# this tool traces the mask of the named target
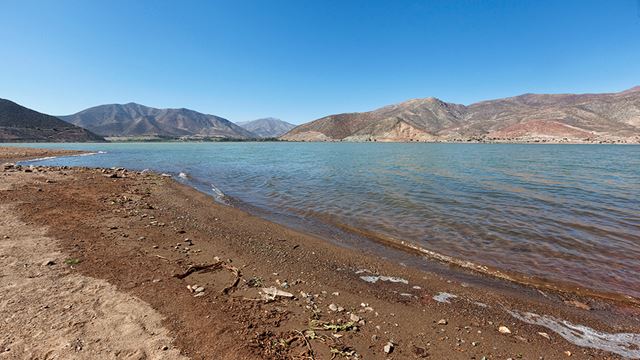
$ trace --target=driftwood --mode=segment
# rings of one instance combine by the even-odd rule
[[[178,274],[176,274],[173,276],[179,279],[183,279],[185,278],[193,273],[206,270],[209,271],[213,271],[222,268],[223,262],[220,261],[215,263],[209,264],[198,264],[190,265],[185,272]]]

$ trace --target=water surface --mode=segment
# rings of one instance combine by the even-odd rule
[[[191,184],[214,195],[219,191],[252,207],[259,212],[281,215],[281,219],[308,221],[334,226],[342,225],[386,238],[409,242],[439,253],[516,273],[640,298],[640,146],[592,145],[440,144],[318,143],[123,143],[119,144],[26,144],[26,146],[55,147],[107,152],[99,155],[45,160],[39,164],[121,167],[187,174]]]

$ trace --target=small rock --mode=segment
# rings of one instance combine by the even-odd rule
[[[549,340],[550,340],[550,337],[548,333],[544,332],[538,332],[539,335]]]
[[[41,264],[43,265],[41,266],[48,266],[55,265],[55,261],[53,260],[47,260]]]
[[[566,304],[571,305],[584,310],[591,310],[591,308],[588,304],[575,300],[573,300],[569,301],[567,300],[563,302]]]
[[[199,292],[201,293],[197,293],[193,296],[196,297],[200,297],[205,295],[205,293],[203,292]]]
[[[474,346],[475,347],[476,346],[480,343],[479,342],[475,342],[475,341],[471,343],[473,347]]]
[[[337,305],[332,303],[332,305],[331,303],[328,307],[330,310],[336,312],[334,311],[338,311],[338,307]]]
[[[570,351],[565,351],[564,354],[569,357],[573,355],[572,354]]]
[[[193,290],[197,293],[201,293],[205,291],[205,288],[203,287],[198,287]]]
[[[505,326],[500,326],[498,329],[499,332],[503,334],[511,334],[511,333],[510,329]]]
[[[384,352],[388,354],[392,352],[394,348],[394,344],[390,341],[383,347]]]
[[[352,313],[350,315],[350,320],[354,322],[358,322],[362,319],[357,315]]]
[[[440,325],[447,325],[448,323],[446,319],[440,319],[437,324]]]
[[[164,351],[168,350],[169,348],[169,347],[165,345],[165,347],[164,345],[161,349]]]

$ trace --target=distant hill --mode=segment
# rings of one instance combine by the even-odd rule
[[[253,134],[226,119],[217,116],[204,114],[188,109],[161,109],[153,108],[134,103],[120,104],[101,105],[87,109],[72,115],[59,117],[68,122],[88,129],[102,136],[116,136],[120,137],[133,136],[147,136],[188,137],[192,136],[234,138],[241,139],[252,138]]]
[[[263,118],[251,121],[241,122],[236,123],[243,128],[249,131],[259,137],[264,138],[274,137],[278,137],[284,134],[295,127],[295,125],[289,123],[276,118],[268,117],[270,118]]]
[[[0,99],[0,142],[101,142],[105,140],[101,137],[77,126],[67,123],[53,116],[47,115],[27,108],[6,99]]]
[[[480,139],[489,140],[549,140],[597,138],[601,139],[618,138],[640,140],[640,86],[618,93],[596,94],[559,94],[555,95],[535,94],[526,94],[514,97],[480,102],[468,106],[444,102],[435,98],[416,99],[368,112],[331,115],[296,127],[281,138],[288,140],[317,141],[416,141]]]

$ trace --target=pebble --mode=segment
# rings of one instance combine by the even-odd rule
[[[392,352],[394,348],[394,344],[390,341],[383,347],[384,352],[388,354]]]
[[[358,322],[362,319],[357,315],[352,313],[350,315],[350,320],[354,322]]]
[[[43,265],[41,266],[48,266],[55,265],[55,261],[53,260],[47,260],[41,264]]]
[[[446,319],[440,319],[437,324],[440,325],[447,325],[448,323]]]
[[[573,355],[572,354],[570,351],[565,351],[564,354],[569,357]]]
[[[503,334],[511,334],[511,333],[510,329],[505,326],[500,326],[498,329],[499,332]]]
[[[337,305],[332,303],[332,305],[331,303],[328,307],[330,310],[336,312],[334,311],[338,311],[338,307]]]
[[[539,335],[549,340],[550,340],[550,337],[548,333],[544,332],[538,332]]]

